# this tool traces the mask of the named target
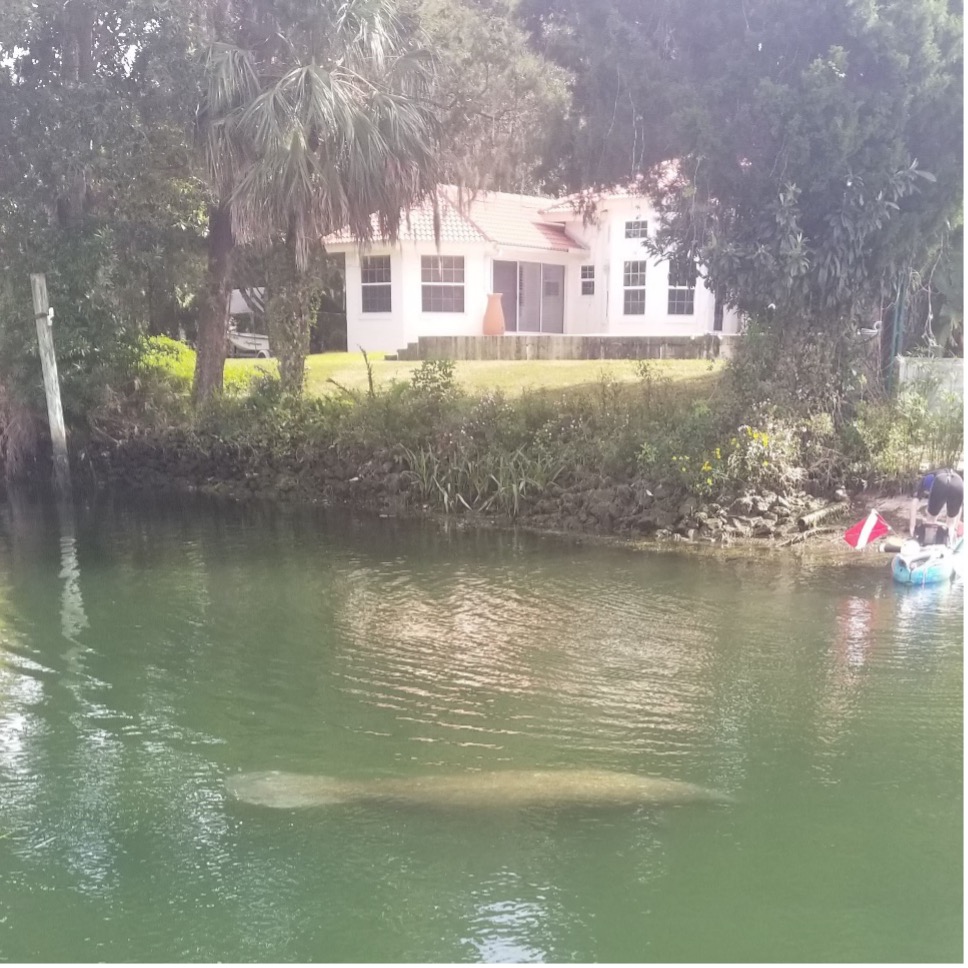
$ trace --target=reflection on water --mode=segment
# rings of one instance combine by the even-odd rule
[[[527,898],[515,898],[515,885],[521,878],[515,871],[499,871],[489,883],[482,884],[474,896],[479,904],[468,919],[469,935],[465,942],[472,948],[474,961],[493,963],[524,963],[545,962],[554,959],[553,950],[545,950],[538,942],[549,926],[561,919],[545,911],[546,898],[539,889],[536,893],[533,885],[527,885]]]
[[[961,941],[962,589],[893,587],[885,555],[817,559],[688,557],[583,546],[551,539],[212,505],[91,506],[68,518],[33,498],[0,506],[0,829],[0,955],[8,960],[613,961],[668,960],[958,960]],[[736,805],[711,809],[535,810],[469,817],[381,807],[270,813],[226,799],[226,776],[267,769],[366,778],[532,768],[608,769],[693,782],[735,794]]]

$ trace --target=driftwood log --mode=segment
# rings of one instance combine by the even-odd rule
[[[838,510],[842,510],[845,506],[842,502],[835,502],[802,515],[797,520],[797,524],[800,531],[805,531],[811,528],[819,522]]]

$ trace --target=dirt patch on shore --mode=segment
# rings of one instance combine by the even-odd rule
[[[911,495],[887,495],[876,492],[869,492],[858,496],[853,504],[859,515],[866,513],[873,509],[878,511],[898,534],[907,536],[909,527],[911,500]]]

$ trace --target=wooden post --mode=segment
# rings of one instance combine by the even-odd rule
[[[40,353],[52,444],[55,487],[62,498],[70,494],[71,487],[66,436],[52,332],[53,311],[49,306],[45,274],[30,274],[36,326]]]

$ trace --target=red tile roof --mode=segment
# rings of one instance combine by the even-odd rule
[[[507,247],[566,252],[583,250],[585,246],[568,235],[562,225],[545,218],[541,212],[554,200],[548,198],[497,192],[483,192],[461,200],[456,189],[446,186],[440,189],[438,195],[440,214],[440,241],[488,243]],[[432,201],[427,200],[409,213],[401,224],[399,235],[401,241],[434,242]],[[345,230],[326,237],[323,242],[330,246],[354,243],[355,239]],[[375,217],[373,222],[375,238],[380,238]]]

